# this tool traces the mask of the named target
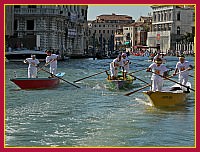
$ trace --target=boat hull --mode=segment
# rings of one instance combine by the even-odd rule
[[[182,92],[161,92],[159,91],[153,92],[146,91],[144,92],[143,93],[151,103],[152,105],[157,107],[170,106],[180,105],[184,104],[187,97],[187,94]]]
[[[59,86],[60,80],[57,78],[15,78],[13,79],[9,79],[19,87],[22,89],[44,89],[53,88],[57,86],[58,84]]]
[[[134,79],[132,78],[134,77],[128,76],[128,77],[126,80],[122,80],[124,79],[120,77],[119,79],[115,80],[111,80],[107,79],[107,80],[109,87],[110,88],[115,90],[118,89],[124,89],[129,88],[132,84]]]

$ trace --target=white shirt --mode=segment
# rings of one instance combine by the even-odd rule
[[[126,62],[129,61],[128,57],[124,58],[126,59],[122,58],[123,67],[124,66],[128,66],[129,63],[128,63],[125,65]]]
[[[47,56],[46,59],[46,63],[49,63],[50,61],[50,67],[56,67],[57,65],[57,59],[58,55],[54,54],[51,54],[51,56]],[[53,62],[53,60],[54,60],[54,61]]]
[[[188,61],[186,61],[183,63],[182,64],[179,60],[179,62],[177,62],[176,67],[178,70],[180,74],[178,75],[180,76],[184,76],[182,77],[188,76],[189,72],[188,71],[184,71],[185,70],[187,70],[189,68],[190,64]],[[185,72],[180,72],[183,71]]]
[[[112,63],[112,64],[114,68],[114,63],[116,66],[115,67],[123,66],[122,65],[122,60],[118,61],[117,57],[116,59],[114,59]]]
[[[152,69],[152,72],[154,72],[152,75],[151,80],[157,79],[161,79],[162,78],[158,75],[162,75],[163,77],[163,73],[168,70],[165,65],[162,64],[159,66],[158,67],[156,63],[153,63],[148,67]]]
[[[27,68],[33,68],[37,66],[37,64],[39,64],[40,63],[38,59],[34,59],[34,61],[32,58],[28,58],[25,60],[29,63],[29,67]]]

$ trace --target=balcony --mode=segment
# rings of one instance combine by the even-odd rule
[[[61,9],[51,8],[15,8],[14,11],[15,15],[52,15],[56,16],[58,15],[68,17],[68,12],[66,11],[61,10],[63,11],[59,10]]]

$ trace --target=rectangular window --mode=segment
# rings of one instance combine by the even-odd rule
[[[22,6],[18,5],[14,5],[14,8],[20,8]]]
[[[178,12],[177,15],[177,21],[180,21],[180,12]]]
[[[27,20],[27,30],[34,30],[34,20]]]
[[[84,9],[81,9],[81,15],[84,16]]]
[[[28,8],[36,8],[36,5],[28,5]]]
[[[17,30],[18,24],[18,20],[14,20],[14,30]]]

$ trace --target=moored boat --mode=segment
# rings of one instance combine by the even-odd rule
[[[60,79],[58,77],[62,77],[65,73],[60,73],[56,74],[57,77],[50,78],[14,78],[9,80],[16,84],[19,88],[24,89],[44,89],[53,88],[59,85],[60,81]]]
[[[30,57],[33,53],[35,55],[37,56],[35,57],[41,61],[45,61],[46,57],[46,53],[43,51],[30,50],[26,49],[21,49],[23,50],[19,50],[10,52],[5,52],[5,57],[10,61],[21,61],[25,60],[25,59]]]

